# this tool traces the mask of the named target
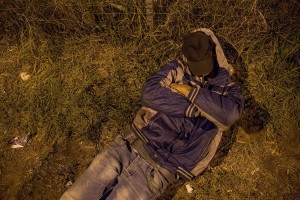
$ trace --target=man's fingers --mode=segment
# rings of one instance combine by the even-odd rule
[[[188,85],[184,84],[179,84],[173,83],[169,85],[171,86],[170,87],[174,89],[189,89],[192,88]]]
[[[169,85],[171,86],[170,87],[173,89],[178,90],[178,85],[177,87],[178,84],[173,83]]]
[[[170,86],[171,87],[173,87],[179,84],[174,83],[171,83]]]
[[[180,88],[183,84],[179,84],[174,83],[170,84],[170,87],[174,89],[176,89]]]
[[[180,93],[186,96],[188,95],[191,89],[192,88],[188,85],[184,84],[179,84],[174,83],[170,84],[170,86],[171,88],[176,90]]]

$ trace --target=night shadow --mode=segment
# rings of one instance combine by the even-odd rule
[[[227,132],[223,132],[223,136],[218,148],[218,150],[212,161],[210,162],[209,167],[202,172],[199,176],[203,175],[210,167],[214,167],[220,165],[223,161],[232,147],[235,141],[237,132],[238,132],[238,127],[242,127],[244,131],[248,134],[256,133],[264,128],[269,121],[270,116],[266,109],[256,101],[249,91],[248,88],[249,83],[247,82],[248,73],[246,69],[245,64],[232,45],[228,43],[223,39],[219,37],[218,39],[222,45],[225,54],[230,64],[232,64],[236,72],[232,77],[235,83],[241,88],[242,92],[245,102],[245,108],[243,112],[242,116]],[[176,194],[177,188],[183,186],[185,182],[181,180],[168,186],[164,193],[160,196],[159,200],[167,200],[172,199],[175,194]]]
[[[229,151],[234,143],[236,139],[236,135],[238,131],[238,127],[241,127],[247,134],[251,134],[256,133],[263,129],[266,126],[270,119],[270,116],[266,109],[256,101],[254,97],[250,93],[248,80],[247,82],[248,74],[245,64],[241,57],[238,56],[238,52],[236,50],[233,46],[226,42],[222,38],[218,38],[223,48],[225,54],[229,62],[234,66],[235,72],[232,77],[234,82],[238,85],[242,92],[243,97],[245,102],[245,107],[241,118],[227,131],[223,132],[223,136],[217,152],[215,156],[211,162],[209,166],[214,167],[221,164],[224,159],[227,155]]]

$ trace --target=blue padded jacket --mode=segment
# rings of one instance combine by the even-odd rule
[[[144,147],[153,159],[162,167],[174,173],[187,180],[189,180],[198,175],[202,171],[196,170],[201,165],[203,165],[202,161],[206,159],[212,148],[212,142],[220,132],[227,130],[236,121],[240,118],[244,105],[243,99],[239,88],[235,85],[226,69],[222,67],[219,68],[217,76],[213,79],[209,81],[205,81],[200,77],[193,77],[185,62],[180,60],[175,60],[166,64],[157,72],[148,79],[143,87],[142,94],[142,107],[137,114],[132,125],[133,132],[145,143]],[[180,94],[169,86],[172,83],[191,85],[192,89],[187,97]],[[209,162],[216,150],[216,145],[213,153],[210,157]]]

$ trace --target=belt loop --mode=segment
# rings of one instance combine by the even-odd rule
[[[123,138],[129,142],[131,145],[137,138],[135,134],[134,134],[132,130],[127,130],[127,131],[122,134],[121,134]]]

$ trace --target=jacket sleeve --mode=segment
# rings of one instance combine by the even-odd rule
[[[181,95],[174,90],[170,88],[170,84],[175,83],[178,75],[177,69],[181,66],[178,62],[172,61],[163,66],[160,70],[151,76],[145,83],[142,90],[142,105],[153,109],[157,111],[166,115],[177,117],[182,117],[186,116],[189,117],[193,117],[197,115],[198,111],[195,105],[194,107],[191,103],[187,98]]]
[[[232,81],[224,86],[215,86],[204,88],[200,88],[194,87],[190,92],[187,98],[196,105],[199,110],[201,115],[214,123],[218,127],[220,131],[224,131],[229,129],[231,125],[241,117],[242,112],[244,108],[244,101],[242,97],[240,90]]]

